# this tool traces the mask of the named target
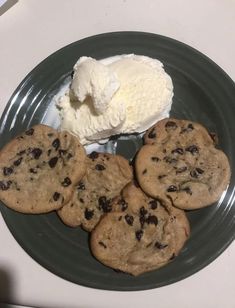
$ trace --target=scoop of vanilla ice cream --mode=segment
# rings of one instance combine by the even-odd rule
[[[108,138],[112,135],[118,134],[122,125],[125,121],[126,115],[125,105],[122,103],[117,105],[115,101],[111,101],[108,107],[104,113],[100,115],[97,115],[94,109],[92,98],[88,97],[83,103],[76,101],[71,100],[69,90],[65,95],[59,98],[57,105],[61,119],[61,126],[62,130],[66,130],[77,136],[82,144],[89,144],[94,142],[100,140]]]
[[[91,97],[94,109],[97,114],[102,114],[107,108],[109,104],[112,97],[119,87],[119,82],[115,74],[109,67],[104,65],[100,62],[92,58],[88,57],[81,57],[77,62],[74,67],[74,74],[73,79],[71,85],[71,91],[73,96],[80,102],[84,102],[87,97]]]
[[[171,78],[165,71],[161,62],[155,59],[144,56],[132,55],[125,55],[118,60],[108,65],[116,74],[120,83],[120,88],[114,95],[111,102],[116,102],[115,105],[125,101],[126,113],[126,118],[121,128],[119,133],[126,133],[143,132],[156,122],[168,116],[171,108],[173,93],[173,86]]]
[[[142,132],[161,119],[169,116],[169,112],[171,108],[173,93],[173,86],[171,78],[165,71],[161,62],[152,58],[130,54],[107,58],[100,61],[91,58],[83,57],[79,59],[74,68],[74,75],[70,89],[66,94],[59,99],[58,106],[60,110],[61,124],[61,128],[70,132],[78,136],[82,144],[87,144],[104,139],[116,134]]]

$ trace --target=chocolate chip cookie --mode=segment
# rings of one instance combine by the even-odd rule
[[[120,192],[125,185],[131,181],[133,176],[132,169],[130,166],[128,161],[122,156],[103,153],[92,152],[88,157],[87,162],[87,166],[88,166],[86,174],[82,180],[77,185],[72,198],[65,206],[58,211],[59,216],[65,224],[73,227],[81,225],[86,231],[91,231],[99,221],[103,214],[112,211],[112,199],[121,193]]]
[[[216,142],[216,138],[215,134],[209,134],[207,130],[203,126],[198,123],[186,120],[182,120],[171,118],[166,118],[154,124],[154,126],[147,130],[144,136],[144,142],[147,144],[151,144],[155,143],[164,144],[171,140],[172,142],[179,141],[183,145],[189,142],[198,142],[203,145],[212,145]]]
[[[104,216],[91,234],[90,244],[93,255],[102,263],[117,270],[129,273],[135,276],[161,267],[171,261],[178,255],[189,235],[190,231],[189,224],[186,216],[182,210],[174,209],[169,200],[154,199],[146,196],[141,189],[132,184],[128,184],[123,190],[120,198],[117,199],[114,205],[116,212],[109,213]]]
[[[17,211],[25,213],[45,213],[53,210],[58,209],[68,202],[72,194],[73,188],[78,181],[82,178],[86,170],[86,156],[84,148],[79,142],[77,138],[66,132],[58,132],[52,128],[45,125],[36,125],[11,141],[0,151],[0,199],[9,207]]]
[[[218,200],[230,181],[230,168],[228,160],[226,156],[222,151],[217,149],[212,145],[206,146],[197,140],[193,144],[191,138],[188,140],[184,139],[182,143],[181,140],[169,141],[162,144],[158,144],[146,145],[141,148],[136,158],[135,164],[138,181],[142,189],[149,195],[153,197],[170,197],[176,207],[183,209],[195,209],[207,206]]]

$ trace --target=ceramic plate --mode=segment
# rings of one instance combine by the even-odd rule
[[[13,137],[33,125],[43,122],[55,127],[58,127],[58,118],[52,99],[62,86],[69,81],[73,66],[79,57],[85,55],[99,59],[119,54],[136,53],[156,58],[164,63],[165,69],[172,78],[174,86],[173,106],[171,116],[193,120],[202,123],[210,130],[218,134],[219,140],[219,147],[223,149],[229,158],[232,170],[234,170],[235,158],[235,123],[234,119],[235,111],[235,86],[231,79],[212,61],[191,47],[169,38],[153,34],[136,32],[119,32],[98,35],[78,41],[61,49],[47,58],[31,71],[18,87],[10,99],[2,116],[0,124],[1,137],[0,142],[1,147]],[[111,290],[138,290],[154,288],[173,283],[193,274],[214,260],[234,239],[235,229],[234,182],[235,184],[234,172],[232,172],[231,184],[218,202],[207,208],[192,211],[187,213],[190,221],[192,230],[191,237],[180,255],[170,264],[156,271],[150,272],[135,278],[127,274],[118,273],[98,262],[91,254],[88,243],[89,234],[78,228],[69,228],[60,221],[55,213],[40,215],[28,215],[17,213],[1,204],[1,212],[10,230],[15,238],[30,256],[47,269],[57,275],[75,283],[95,288]],[[141,139],[132,136],[128,138],[111,140],[104,148],[109,151],[115,151],[131,159],[141,144]]]

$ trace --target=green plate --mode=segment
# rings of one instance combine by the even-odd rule
[[[20,84],[10,99],[2,116],[0,124],[1,139],[0,143],[1,147],[13,137],[32,125],[42,122],[47,123],[56,127],[58,123],[56,116],[49,116],[52,97],[64,82],[68,81],[74,64],[79,57],[85,55],[99,59],[119,54],[129,53],[142,54],[161,60],[164,64],[166,70],[172,78],[174,86],[174,101],[171,115],[180,118],[190,119],[204,124],[209,130],[217,133],[220,141],[220,146],[228,156],[233,171],[235,162],[235,123],[234,119],[235,111],[235,86],[232,80],[212,61],[191,47],[169,38],[154,34],[135,32],[119,32],[103,34],[84,39],[67,46],[54,53],[37,66]],[[172,263],[158,270],[135,277],[125,274],[116,272],[109,268],[104,266],[92,257],[88,246],[89,234],[78,228],[74,229],[67,227],[60,221],[55,213],[44,215],[27,215],[14,212],[1,204],[1,212],[10,230],[15,238],[28,254],[44,267],[59,276],[78,284],[100,289],[115,290],[140,290],[154,288],[173,283],[193,274],[214,260],[234,239],[235,229],[234,182],[235,184],[234,172],[232,172],[231,184],[219,202],[207,208],[188,212],[192,230],[191,237],[180,255]],[[141,143],[139,138],[132,136],[128,139],[118,140],[114,138],[109,144],[110,148],[130,158],[134,155]]]

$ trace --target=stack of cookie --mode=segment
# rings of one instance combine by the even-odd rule
[[[168,199],[153,198],[149,197],[134,183],[130,183],[125,187],[120,195],[113,204],[113,212],[109,213],[103,217],[91,234],[91,248],[94,256],[104,264],[118,270],[129,273],[133,275],[138,275],[159,268],[168,263],[178,255],[190,233],[189,223],[184,211],[174,208]]]
[[[113,198],[119,195],[123,187],[132,180],[133,176],[132,168],[124,157],[117,155],[113,155],[106,153],[98,153],[94,152],[87,156],[84,148],[76,137],[66,132],[59,132],[48,126],[44,125],[36,125],[14,139],[3,148],[0,153],[0,198],[8,207],[20,212],[34,214],[50,212],[54,210],[58,210],[58,214],[63,221],[68,225],[72,227],[82,225],[85,230],[91,231],[99,221],[103,214],[111,211]]]
[[[198,209],[209,205],[218,200],[230,181],[230,167],[227,157],[222,151],[215,148],[215,140],[214,135],[210,135],[205,128],[198,124],[190,121],[173,119],[164,119],[148,130],[144,136],[145,145],[138,151],[134,165],[138,184],[131,183],[124,188],[120,196],[113,204],[113,212],[106,215],[95,228],[91,235],[91,249],[96,258],[106,265],[116,269],[136,275],[159,268],[168,263],[179,254],[190,233],[189,223],[184,210]]]
[[[90,243],[92,254],[104,264],[117,270],[136,275],[159,268],[173,260],[180,252],[190,234],[190,226],[184,210],[199,208],[206,206],[218,200],[228,184],[230,177],[230,169],[227,157],[223,152],[215,148],[214,140],[202,125],[187,121],[172,119],[164,119],[147,131],[144,137],[145,144],[138,153],[134,165],[137,182],[133,175],[133,169],[125,158],[119,155],[93,152],[88,156],[77,138],[66,132],[59,132],[45,125],[36,125],[7,144],[0,152],[0,198],[8,207],[20,212],[33,214],[50,212],[56,210],[58,215],[65,224],[71,227],[82,226],[86,231],[91,232]]]

